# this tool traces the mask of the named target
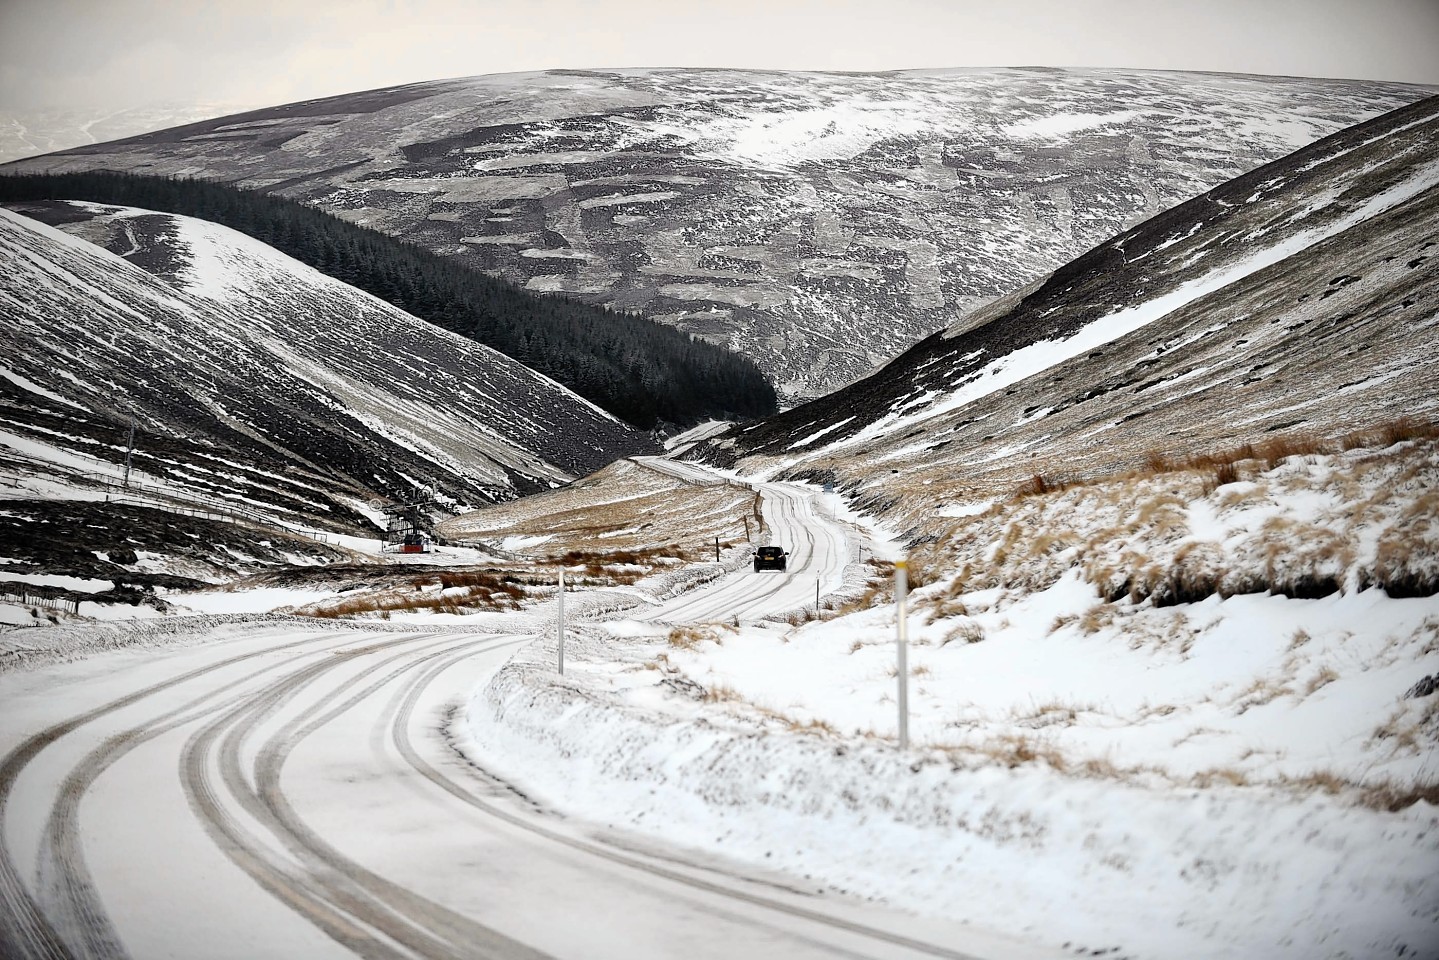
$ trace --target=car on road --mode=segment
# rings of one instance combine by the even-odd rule
[[[753,565],[754,571],[769,570],[785,571],[787,567],[787,553],[783,548],[776,546],[761,546],[754,552]]]

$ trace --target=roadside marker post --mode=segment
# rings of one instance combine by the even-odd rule
[[[895,590],[897,609],[897,644],[899,735],[899,746],[901,750],[908,750],[908,744],[907,637],[907,559],[900,559],[895,562]]]
[[[564,608],[565,587],[564,578],[564,570],[560,568],[559,577],[557,602],[558,618],[558,674],[564,675],[565,635]]]

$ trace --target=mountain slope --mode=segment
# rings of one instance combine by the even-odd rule
[[[221,503],[260,505],[278,515],[332,529],[369,529],[357,505],[376,497],[408,498],[420,484],[453,506],[485,503],[552,486],[647,445],[646,438],[553,382],[492,351],[423,323],[231,231],[198,221],[130,209],[66,203],[28,208],[119,251],[132,261],[22,216],[0,209],[0,248],[15,267],[0,278],[7,360],[0,383],[6,402],[0,442],[50,459],[78,450],[116,464],[124,458],[129,410],[140,427],[134,465],[155,481]]]
[[[656,321],[565,298],[543,297],[420,247],[285,198],[253,192],[217,182],[95,171],[83,173],[20,175],[0,178],[0,202],[27,202],[66,198],[159,211],[225,225],[419,318],[490,347],[559,382],[632,425],[648,431],[659,421],[687,425],[707,419],[752,419],[776,411],[775,392],[753,361]]]
[[[839,74],[689,70],[562,71],[453,80],[379,90],[258,111],[11,164],[15,172],[109,169],[213,178],[300,199],[524,283],[534,290],[574,294],[662,320],[752,356],[790,396],[814,396],[847,382],[967,310],[1042,274],[1123,227],[1335,130],[1425,95],[1408,85],[1203,74],[1022,69]]]
[[[92,144],[198,121],[233,111],[252,108],[252,103],[210,102],[163,103],[117,110],[77,107],[33,107],[25,110],[13,108],[0,110],[0,163],[65,149],[80,144]]]
[[[1431,418],[1439,414],[1439,360],[1433,351],[1439,296],[1439,161],[1431,147],[1439,133],[1439,98],[1432,98],[1336,134],[1123,233],[1051,275],[920,343],[864,382],[719,439],[710,454],[785,467],[791,473],[840,477],[882,499],[898,501],[891,472],[978,498],[1031,476],[1096,474],[1140,465],[1149,451],[1205,451],[1263,439],[1276,431],[1338,433],[1398,417]]]

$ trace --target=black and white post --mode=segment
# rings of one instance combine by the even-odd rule
[[[901,750],[907,750],[908,746],[907,639],[907,559],[900,559],[895,562],[895,591],[897,610],[897,681],[899,746]]]
[[[565,635],[564,604],[565,593],[564,570],[560,568],[559,573],[557,600],[557,623],[558,643],[557,666],[559,675],[564,675]]]

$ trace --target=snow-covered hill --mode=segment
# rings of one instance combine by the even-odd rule
[[[1439,411],[1439,360],[1432,349],[1439,320],[1439,160],[1432,149],[1439,132],[1439,98],[1432,98],[1343,132],[1223,186],[1109,240],[1045,279],[930,337],[863,382],[715,441],[714,454],[758,468],[832,480],[892,511],[906,528],[949,499],[978,503],[1009,494],[1038,474],[1052,481],[1142,467],[1155,451],[1173,459],[1265,442],[1280,433],[1332,436],[1402,417],[1431,420]]]
[[[468,719],[473,755],[536,801],[581,818],[899,904],[930,917],[999,926],[1080,954],[1168,958],[1433,956],[1439,940],[1439,787],[1432,764],[1439,737],[1439,510],[1439,305],[1439,159],[1439,97],[1350,129],[1134,228],[970,320],[934,335],[866,381],[771,419],[699,442],[692,453],[734,466],[718,476],[755,484],[773,541],[793,552],[789,572],[748,577],[755,598],[806,586],[814,602],[785,616],[751,617],[743,599],[705,609],[712,622],[651,626],[666,600],[637,594],[621,617],[577,630],[558,678],[552,642],[529,646],[474,696]],[[565,502],[611,502],[643,487],[616,472],[555,494],[547,514],[484,513],[452,522],[492,537],[557,538],[577,526]],[[850,563],[840,584],[810,554],[850,523],[869,563]],[[905,660],[896,651],[898,613],[887,559],[906,559],[910,582]],[[773,479],[811,481],[801,523],[795,493]]]
[[[1122,228],[1327,134],[1425,95],[1427,89],[1399,84],[1206,74],[1030,69],[914,71],[873,75],[674,69],[546,72],[452,80],[372,91],[243,114],[12,164],[6,171],[109,169],[215,178],[297,198],[518,280],[534,290],[571,293],[640,312],[752,355],[790,396],[816,396],[852,380],[957,316],[1044,273]]]
[[[548,488],[646,446],[647,438],[547,379],[493,351],[435,328],[232,231],[199,221],[138,210],[65,203],[25,206],[29,213],[62,225],[69,234],[9,210],[0,210],[0,249],[9,267],[0,278],[1,341],[7,354],[0,375],[5,402],[0,441],[16,452],[84,471],[117,476],[128,444],[129,417],[136,420],[135,478],[209,504],[240,508],[329,530],[373,531],[365,504],[376,498],[407,499],[421,486],[455,509]]]
[[[121,109],[90,109],[74,107],[42,107],[25,110],[0,109],[0,163],[66,149],[80,145],[89,145],[235,113],[255,106],[251,103],[212,102],[159,103]]]

